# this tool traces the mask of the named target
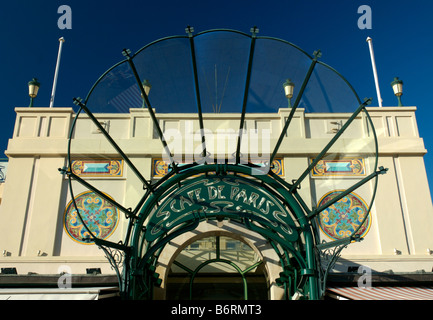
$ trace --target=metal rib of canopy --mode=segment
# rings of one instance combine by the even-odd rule
[[[214,171],[225,166],[234,166],[233,173],[260,171],[262,175],[271,177],[276,185],[292,195],[302,209],[302,216],[294,219],[309,221],[317,252],[336,248],[340,250],[359,237],[358,232],[361,226],[368,218],[375,196],[378,175],[386,171],[378,167],[377,140],[373,125],[366,108],[371,100],[362,101],[347,80],[334,69],[321,61],[320,50],[311,55],[287,41],[259,35],[257,28],[252,28],[250,34],[233,30],[217,29],[194,34],[193,28],[187,26],[185,35],[168,37],[152,42],[134,53],[126,49],[122,51],[124,59],[106,71],[94,84],[85,99],[75,98],[74,103],[79,107],[72,125],[68,149],[68,167],[61,171],[68,175],[72,199],[78,216],[84,226],[86,237],[103,248],[122,282],[130,267],[125,261],[131,258],[131,240],[134,236],[137,221],[145,222],[141,213],[151,209],[142,208],[154,194],[164,194],[160,189],[179,174],[189,179],[191,171],[206,172],[205,166]],[[368,211],[360,225],[349,231],[343,239],[321,243],[316,217],[329,206],[358,189],[367,194]],[[92,192],[124,214],[124,220],[108,240],[100,238],[82,216],[75,199],[82,192]],[[341,160],[348,156],[362,158],[362,173],[357,180],[328,176],[319,177],[312,184],[309,180],[312,170],[323,160]],[[78,161],[80,165],[89,160],[102,162],[120,160],[124,174],[118,177],[102,178],[97,175],[79,175],[74,168]],[[248,147],[260,129],[261,121],[251,119],[256,114],[271,116],[283,112],[283,123],[275,122],[265,130],[269,136],[267,149],[253,155]],[[310,160],[304,164],[303,170],[294,172],[284,179],[272,172],[274,160],[282,157],[298,159],[299,154],[307,155]],[[158,180],[151,177],[149,155],[163,160],[168,168],[166,175]],[[228,145],[223,155],[219,154],[213,140],[221,130],[236,141]],[[191,149],[179,149],[176,143],[176,134],[189,134],[194,143]],[[187,120],[191,127],[174,129],[170,127],[170,113]],[[319,205],[318,197],[334,190],[340,190],[340,194],[327,204]],[[283,83],[289,78],[295,85],[293,98],[289,99],[284,95]],[[236,122],[237,132],[228,131],[226,124]],[[323,127],[327,134],[317,137],[317,127]],[[301,185],[311,189],[309,194],[300,192]],[[151,83],[151,92],[147,93],[145,83]],[[119,260],[112,250],[121,252]],[[136,189],[137,182],[143,187]],[[193,226],[187,224],[185,231]],[[181,184],[182,178],[176,177]]]

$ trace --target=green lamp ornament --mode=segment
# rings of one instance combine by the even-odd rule
[[[401,97],[403,94],[403,81],[401,80],[397,77],[395,77],[393,82],[391,83],[394,93],[398,100],[398,106],[403,106],[402,102],[401,101]]]
[[[29,89],[30,103],[29,107],[33,107],[34,100],[37,96],[40,87],[40,83],[39,83],[36,78],[33,78],[28,84]]]
[[[289,108],[293,107],[292,106],[291,104],[291,100],[293,96],[295,84],[289,79],[287,79],[285,83],[283,85],[285,93],[286,98],[288,99]]]
[[[148,80],[144,80],[142,83],[143,88],[146,95],[148,97],[152,86],[151,85],[149,81]],[[143,99],[143,106],[141,107],[145,108],[146,107],[146,103]],[[143,95],[142,94],[142,98],[144,99]]]

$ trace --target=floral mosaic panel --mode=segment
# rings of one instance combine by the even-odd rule
[[[334,240],[337,240],[349,237],[361,226],[357,234],[363,237],[367,234],[371,225],[371,216],[369,215],[363,224],[363,222],[368,212],[368,208],[364,200],[359,196],[353,193],[350,193],[320,213],[319,218],[319,225],[322,231],[330,238]],[[339,195],[344,191],[332,191],[323,196],[320,201],[318,207],[323,206],[337,196]]]
[[[118,213],[117,208],[110,203],[93,192],[84,192],[76,197],[75,200],[77,208],[85,224],[81,220],[74,205],[72,199],[66,208],[64,216],[64,231],[75,241],[82,244],[90,244],[85,240],[92,238],[85,226],[86,225],[91,232],[99,239],[107,239],[115,230],[118,224]]]

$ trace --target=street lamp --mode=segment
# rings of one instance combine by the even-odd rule
[[[288,99],[289,107],[289,108],[293,107],[291,105],[291,98],[292,100],[295,84],[289,79],[287,79],[285,83],[283,85],[285,93],[286,98]]]
[[[149,96],[150,91],[152,86],[151,85],[149,81],[148,80],[144,80],[142,83],[143,88],[145,92],[146,96]],[[146,103],[143,99],[143,106],[141,107],[145,108],[146,107]],[[142,94],[142,98],[144,99],[143,95]]]
[[[33,103],[35,97],[36,98],[40,87],[40,83],[38,82],[36,78],[33,78],[28,84],[29,89],[30,103],[29,107],[33,107]]]
[[[397,96],[398,102],[398,106],[403,106],[401,101],[401,97],[403,94],[403,81],[401,80],[397,77],[395,77],[393,82],[391,83],[395,96]]]

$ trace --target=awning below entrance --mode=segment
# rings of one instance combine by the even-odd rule
[[[99,287],[95,288],[82,288],[60,289],[41,288],[33,289],[22,288],[18,289],[0,289],[0,300],[98,300],[117,297],[119,296],[119,291],[117,287]]]
[[[355,300],[433,300],[433,287],[397,287],[370,287],[366,288],[360,287],[332,287],[328,288],[328,292],[332,296],[342,299]]]

